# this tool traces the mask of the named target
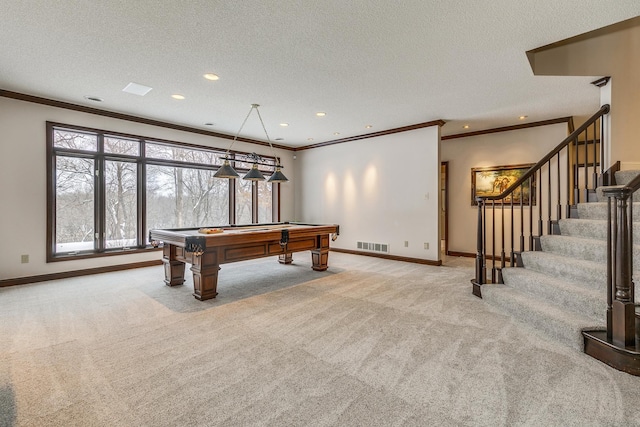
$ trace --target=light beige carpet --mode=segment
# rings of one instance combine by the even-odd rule
[[[295,254],[295,265],[281,265],[271,258],[221,266],[218,298],[204,302],[193,299],[191,274],[183,287],[164,287],[162,266],[0,289],[0,426],[541,426],[640,425],[640,379],[617,371],[587,356],[547,339],[492,309],[471,294],[472,269],[468,260],[451,260],[450,266],[434,267],[331,252],[328,272],[312,272],[308,253]]]

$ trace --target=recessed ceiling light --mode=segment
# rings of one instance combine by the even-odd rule
[[[307,141],[312,141],[315,139],[313,138],[307,138]]]
[[[465,125],[464,124],[463,129],[468,129],[471,127],[469,125]]]
[[[186,98],[182,95],[178,94],[175,94],[171,95],[172,98],[178,100],[183,100]]]
[[[340,135],[340,132],[334,132],[333,135]]]
[[[525,120],[528,116],[524,115],[520,115],[522,116],[519,116],[520,121],[521,120]]]
[[[203,75],[204,78],[208,80],[214,81],[219,80],[219,76],[215,74],[211,73],[207,73]]]
[[[290,125],[287,123],[280,123],[280,126],[283,127],[287,127]]]
[[[326,113],[324,112],[318,112],[317,111],[316,116],[321,117],[327,116],[326,115]]]
[[[365,128],[368,129],[372,128],[372,125],[366,125]]]
[[[151,92],[152,88],[147,86],[131,82],[121,90],[124,92],[140,96],[146,95],[150,90]]]
[[[103,102],[103,99],[98,97],[92,96],[84,96],[85,99],[96,102]]]

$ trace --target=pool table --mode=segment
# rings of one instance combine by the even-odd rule
[[[292,262],[292,252],[311,250],[313,270],[323,271],[328,268],[329,241],[336,239],[339,232],[339,225],[307,224],[292,222],[280,223],[256,224],[206,228],[153,229],[149,231],[149,240],[153,246],[159,246],[162,242],[165,284],[169,286],[183,285],[184,281],[185,262],[191,264],[194,284],[194,297],[199,300],[209,300],[217,295],[218,272],[221,264],[269,256],[279,255],[279,263],[288,264]]]

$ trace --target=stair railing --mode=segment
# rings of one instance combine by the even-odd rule
[[[606,145],[603,116],[609,113],[610,108],[607,103],[511,185],[499,194],[476,197],[478,209],[477,238],[477,250],[475,266],[475,277],[471,280],[474,295],[481,297],[481,286],[487,283],[502,283],[501,272],[508,260],[510,266],[516,265],[516,256],[526,250],[540,250],[539,237],[544,234],[559,234],[558,219],[566,218],[576,215],[571,211],[577,203],[588,200],[598,184],[610,182],[609,171],[605,171],[603,162]],[[488,277],[487,259],[491,261],[491,278]],[[516,250],[516,238],[520,247]]]
[[[633,277],[633,193],[640,189],[640,175],[626,185],[612,186],[602,188],[603,194],[608,198],[607,259],[607,339],[615,345],[621,347],[636,347],[636,329],[640,326],[636,325],[634,288]]]

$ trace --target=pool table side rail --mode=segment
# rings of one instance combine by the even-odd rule
[[[237,245],[256,242],[256,240],[267,241],[281,240],[282,230],[288,230],[290,236],[297,238],[311,237],[325,234],[329,235],[334,234],[339,234],[339,225],[321,225],[288,223],[294,227],[288,228],[281,228],[270,230],[257,230],[245,233],[238,233],[236,228],[228,228],[229,232],[225,232],[214,234],[206,234],[198,233],[198,229],[193,228],[175,229],[155,229],[149,231],[149,240],[184,247],[192,246],[194,244],[203,245],[202,249],[231,245]],[[260,239],[255,239],[257,235]]]

